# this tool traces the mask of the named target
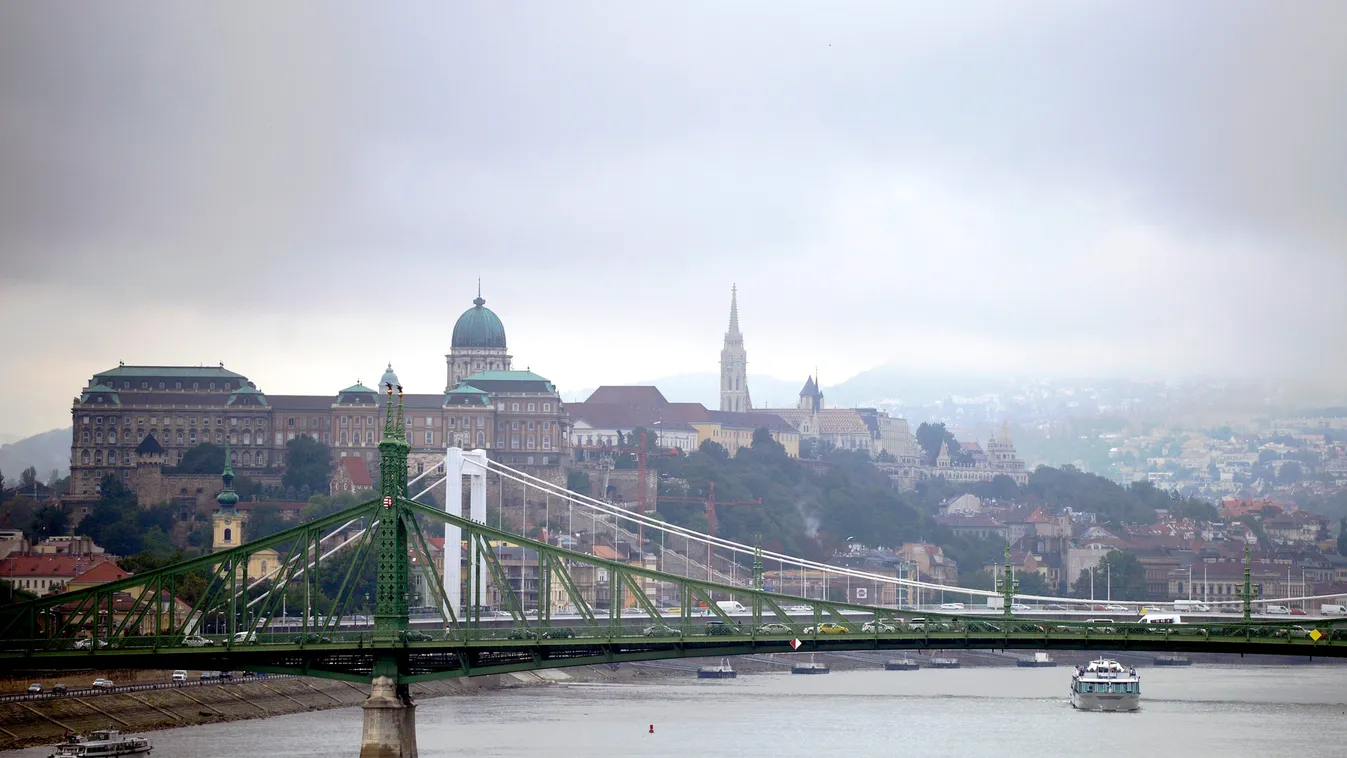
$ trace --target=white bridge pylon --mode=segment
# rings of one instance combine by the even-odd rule
[[[486,478],[488,459],[486,451],[481,449],[467,451],[454,447],[447,449],[444,466],[445,484],[445,512],[452,515],[464,518],[462,490],[464,476],[469,479],[468,519],[485,525],[487,485]],[[445,556],[443,574],[443,585],[450,605],[459,619],[466,618],[462,595],[462,541],[461,528],[451,523],[445,523]],[[469,553],[467,585],[470,597],[479,577],[485,589],[484,561],[475,542],[468,546]]]

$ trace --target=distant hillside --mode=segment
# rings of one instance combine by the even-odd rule
[[[37,469],[39,479],[45,483],[53,469],[57,470],[61,476],[69,475],[69,460],[72,435],[72,428],[64,428],[46,432],[8,444],[0,445],[0,472],[4,472],[7,487],[17,482],[21,471],[31,466]]]

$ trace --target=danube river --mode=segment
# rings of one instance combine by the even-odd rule
[[[1299,665],[1272,667],[1196,666],[1184,669],[1143,669],[1143,710],[1128,714],[1075,713],[1066,699],[1070,668],[834,672],[825,676],[757,675],[731,680],[662,679],[653,684],[567,685],[498,691],[423,701],[417,711],[420,756],[584,756],[607,755],[674,756],[827,756],[849,754],[884,756],[1059,756],[1218,755],[1228,758],[1341,754],[1347,744],[1347,666]],[[359,749],[361,710],[341,709],[151,733],[156,758],[220,758],[224,756],[354,756]],[[46,756],[50,749],[29,749],[8,756]]]

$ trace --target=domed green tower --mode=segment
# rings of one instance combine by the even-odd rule
[[[473,374],[485,371],[497,371],[510,370],[511,357],[507,352],[506,334],[500,318],[491,310],[485,307],[486,301],[481,295],[479,281],[478,296],[472,301],[474,305],[460,316],[454,326],[451,339],[451,351],[447,356],[447,375],[446,392],[457,386],[460,382]]]

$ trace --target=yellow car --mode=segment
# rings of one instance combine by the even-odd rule
[[[850,631],[846,626],[832,622],[823,622],[815,630],[815,627],[809,627],[804,630],[804,634],[844,634]]]

